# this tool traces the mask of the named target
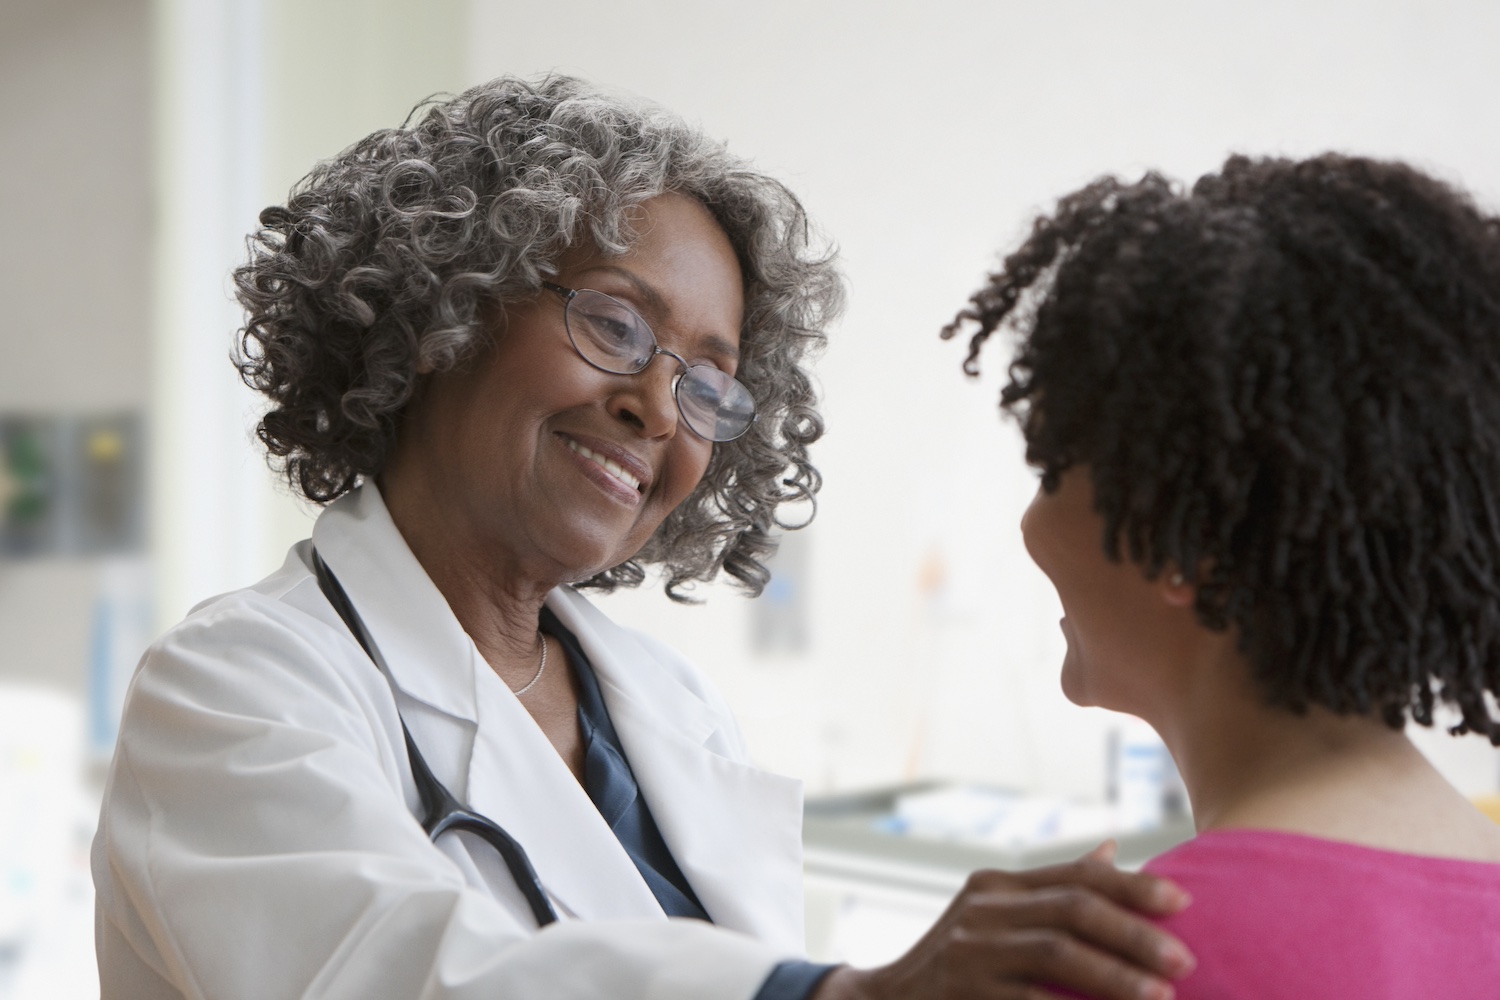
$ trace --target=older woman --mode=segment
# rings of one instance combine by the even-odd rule
[[[777,505],[810,496],[819,483],[805,450],[821,431],[803,361],[840,303],[841,284],[792,195],[663,111],[620,102],[572,79],[502,79],[425,110],[404,127],[375,134],[313,171],[283,208],[269,208],[237,284],[248,314],[241,374],[271,400],[258,434],[304,497],[329,505],[281,570],[254,587],[204,603],[150,650],[132,687],[94,851],[103,997],[246,997],[775,998],[1013,996],[1016,982],[1045,974],[1109,997],[1167,995],[1161,976],[1186,967],[1181,947],[1125,908],[1168,912],[1181,902],[1168,884],[1090,860],[1047,873],[982,875],[914,952],[884,970],[834,970],[800,961],[800,788],[752,767],[728,709],[699,672],[663,644],[610,623],[579,591],[637,584],[654,564],[672,595],[724,573],[753,593],[764,583]]]
[[[1329,155],[1301,162],[1236,157],[1186,191],[1154,174],[1132,184],[1105,178],[1065,198],[973,299],[970,367],[987,336],[1009,322],[1024,332],[1002,403],[1019,418],[1042,485],[1022,524],[1028,550],[1059,591],[1067,646],[1061,685],[1072,701],[1138,714],[1156,728],[1179,763],[1201,836],[1150,866],[1181,881],[1196,901],[1169,922],[1201,960],[1179,987],[1180,998],[1492,998],[1500,985],[1500,832],[1434,770],[1402,731],[1408,719],[1432,726],[1439,702],[1454,709],[1454,731],[1500,736],[1500,456],[1500,220],[1457,191],[1404,165]]]

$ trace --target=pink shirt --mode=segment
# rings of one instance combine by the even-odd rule
[[[1445,1000],[1500,999],[1500,865],[1411,855],[1294,834],[1256,830],[1209,831],[1150,862],[1145,869],[1175,880],[1194,896],[1191,907],[1161,924],[1183,940],[1198,958],[1198,969],[1177,984],[1178,1000],[1407,1000],[1430,997]]]

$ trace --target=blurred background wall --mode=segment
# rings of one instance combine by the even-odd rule
[[[144,422],[151,400],[151,325],[156,215],[153,197],[152,9],[149,0],[4,0],[0,25],[0,195],[7,238],[0,242],[0,552],[0,997],[97,997],[97,978],[90,967],[92,894],[84,856],[98,804],[82,779],[88,757],[105,754],[112,736],[111,681],[93,675],[112,644],[98,625],[102,591],[112,586],[140,613],[151,601],[144,513]],[[148,631],[142,622],[122,639],[116,661],[126,660]],[[90,698],[100,698],[100,711],[89,712]]]
[[[0,196],[8,238],[0,248],[0,415],[58,416],[144,413],[149,401],[151,284],[153,271],[152,120],[149,0],[6,0],[4,28],[0,37]],[[0,670],[6,678],[36,680],[82,695],[86,687],[90,617],[96,588],[95,565],[48,551],[25,563],[0,555]],[[6,490],[7,498],[22,488],[16,483]]]
[[[1001,350],[976,384],[958,374],[962,348],[935,335],[1038,209],[1100,172],[1157,168],[1189,180],[1235,151],[1304,155],[1329,148],[1410,159],[1500,205],[1500,137],[1490,105],[1500,89],[1500,6],[1475,0],[1268,0],[1252,5],[1170,0],[1061,0],[1055,3],[582,0],[557,8],[499,0],[0,0],[0,197],[10,238],[0,244],[0,499],[31,519],[0,548],[0,714],[46,720],[4,744],[0,814],[47,785],[16,762],[93,760],[91,784],[52,810],[72,835],[51,846],[0,824],[0,860],[17,870],[49,870],[73,909],[14,891],[0,902],[0,997],[87,995],[87,885],[81,853],[120,695],[142,644],[201,599],[269,573],[313,516],[277,485],[252,443],[255,402],[228,363],[238,318],[227,280],[260,208],[279,201],[310,165],[378,127],[398,124],[419,99],[506,73],[573,72],[656,100],[695,120],[792,186],[843,254],[851,305],[818,369],[829,432],[815,453],[827,481],[813,527],[788,537],[771,591],[756,603],[707,587],[701,607],[674,607],[655,588],[605,599],[611,614],[667,637],[705,667],[731,696],[759,760],[825,793],[936,776],[1097,800],[1103,794],[1110,713],[1072,708],[1056,690],[1061,648],[1055,596],[1021,549],[1017,521],[1034,488],[1014,432],[995,413]],[[1481,741],[1420,732],[1420,743],[1470,795],[1496,791],[1500,758]],[[20,955],[54,954],[74,978],[48,979]]]
[[[1500,203],[1500,131],[1489,126],[1488,95],[1500,92],[1500,6],[1467,1],[1355,0],[1240,4],[1163,0],[1065,0],[1055,3],[891,2],[635,3],[581,0],[555,16],[527,17],[504,0],[474,0],[467,48],[474,78],[556,69],[583,74],[651,97],[685,114],[789,182],[841,249],[851,286],[850,307],[820,368],[829,433],[816,452],[827,481],[814,526],[795,537],[808,630],[805,647],[756,655],[754,606],[715,593],[705,608],[678,608],[647,592],[614,600],[620,610],[677,642],[728,686],[753,744],[771,765],[804,776],[816,791],[936,774],[1096,797],[1103,789],[1108,713],[1073,709],[1058,692],[1059,611],[1050,587],[1025,556],[1016,525],[1035,485],[1019,459],[1019,436],[996,416],[997,378],[970,384],[957,371],[963,348],[935,338],[985,272],[1049,201],[1106,170],[1135,174],[1150,166],[1187,180],[1217,166],[1230,151],[1305,155],[1331,148],[1411,159]],[[1487,788],[1497,780],[1496,756],[1485,744],[1430,740],[1462,781]],[[1003,350],[992,350],[986,369],[1003,371]]]

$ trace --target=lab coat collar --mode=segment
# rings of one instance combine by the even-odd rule
[[[312,542],[350,597],[389,677],[404,693],[451,716],[473,723],[477,721],[472,664],[474,647],[442,595],[409,548],[392,519],[375,483],[367,482],[328,506],[315,522]]]

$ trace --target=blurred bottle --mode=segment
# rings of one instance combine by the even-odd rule
[[[1108,798],[1115,810],[1117,827],[1122,832],[1135,832],[1159,828],[1168,819],[1183,815],[1187,810],[1185,791],[1168,749],[1154,730],[1141,719],[1127,718],[1109,732],[1107,751]]]
[[[89,744],[91,753],[98,758],[107,758],[113,753],[126,690],[140,657],[152,640],[153,622],[149,563],[146,558],[126,556],[102,560],[99,569],[99,587],[95,601],[92,626],[89,678]]]

